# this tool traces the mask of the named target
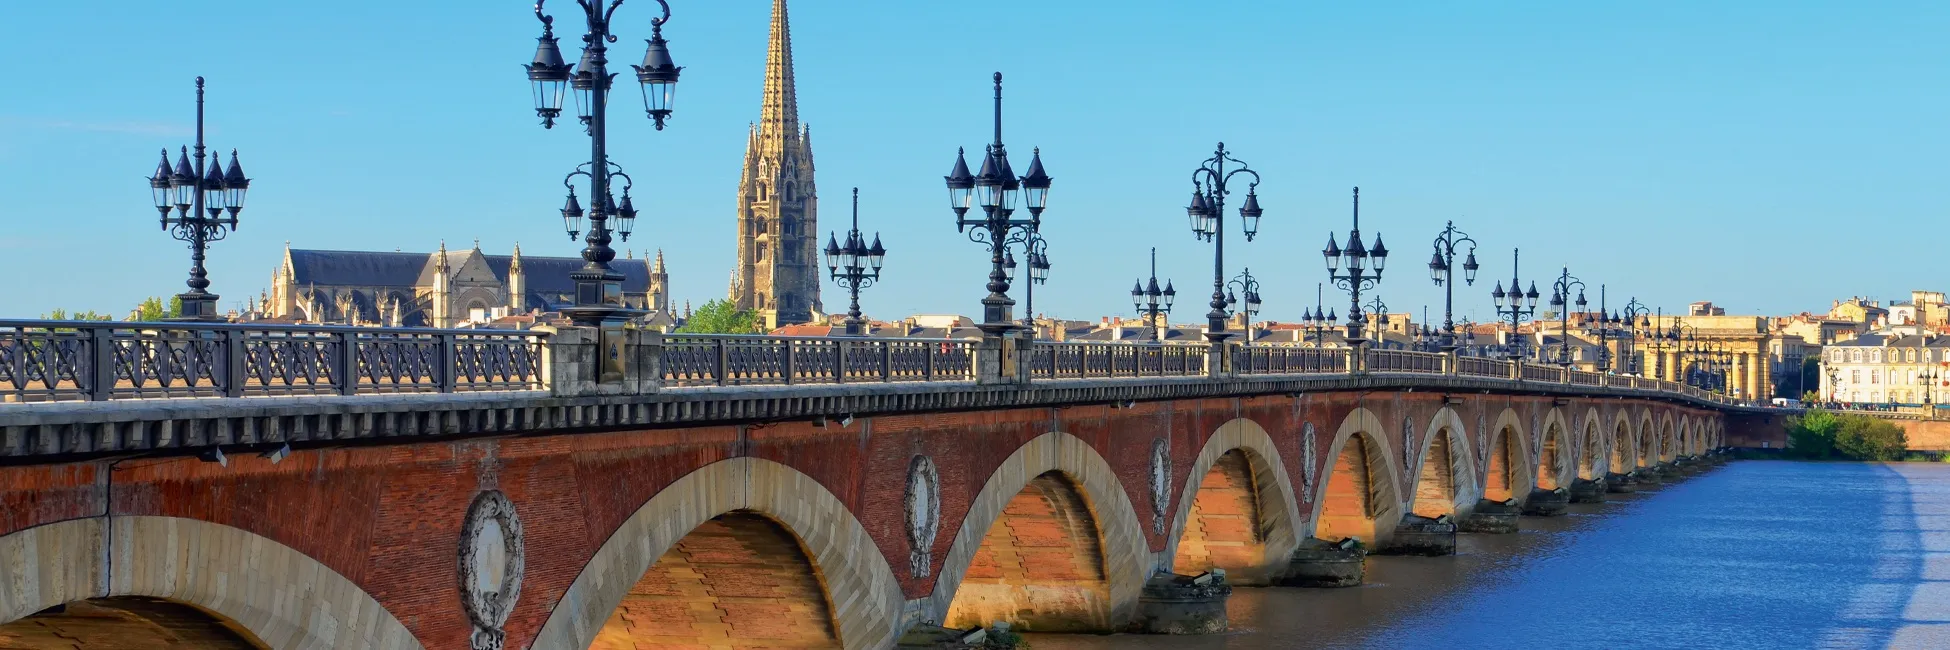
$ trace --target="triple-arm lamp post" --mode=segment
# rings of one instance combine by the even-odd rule
[[[1479,267],[1473,253],[1477,243],[1465,233],[1457,229],[1451,220],[1434,241],[1434,253],[1429,264],[1431,280],[1437,285],[1445,288],[1444,318],[1441,345],[1444,351],[1455,350],[1455,326],[1452,315],[1453,305],[1453,281],[1457,250],[1465,245],[1466,258],[1462,265],[1466,284],[1472,285]]]
[[[1650,313],[1650,309],[1632,297],[1624,308],[1620,318],[1627,325],[1627,333],[1626,342],[1630,350],[1626,357],[1627,361],[1626,367],[1627,373],[1636,376],[1641,375],[1643,371],[1639,353],[1637,349],[1641,328],[1649,327],[1649,322],[1645,320]]]
[[[1577,310],[1583,311],[1588,305],[1584,292],[1585,286],[1583,282],[1568,273],[1568,267],[1565,267],[1560,276],[1553,284],[1550,305],[1559,312],[1560,320],[1560,341],[1557,364],[1568,368],[1572,362],[1570,347],[1571,336],[1568,327],[1568,315],[1573,304],[1570,292],[1574,287],[1577,291],[1574,304]]]
[[[1007,296],[1012,277],[1005,267],[1009,246],[1013,244],[1028,246],[1037,236],[1052,180],[1044,171],[1039,150],[1033,150],[1029,172],[1019,178],[1015,176],[1002,141],[1002,73],[996,72],[992,77],[994,85],[994,140],[986,148],[979,174],[970,174],[963,150],[959,150],[950,174],[945,178],[958,231],[967,232],[971,241],[985,246],[992,258],[987,287],[989,294],[983,298],[984,320],[978,327],[988,336],[1000,336],[1019,327],[1010,317],[1014,301]],[[1024,195],[1030,219],[1014,219],[1019,199]],[[979,205],[984,216],[974,219],[966,218],[972,205]]]
[[[1520,259],[1520,249],[1513,249],[1513,273],[1510,284],[1510,290],[1506,293],[1500,280],[1492,293],[1495,309],[1499,319],[1507,317],[1511,326],[1510,359],[1517,359],[1523,357],[1523,346],[1520,327],[1523,320],[1534,316],[1539,295],[1533,280],[1527,293],[1522,288],[1518,273],[1518,263]]]
[[[1145,323],[1148,341],[1158,341],[1158,330],[1164,326],[1165,316],[1170,312],[1175,301],[1176,293],[1169,278],[1161,291],[1156,274],[1156,250],[1154,246],[1151,250],[1151,274],[1148,281],[1136,282],[1131,292],[1134,308]]]
[[[1242,269],[1242,273],[1227,283],[1226,300],[1229,309],[1235,305],[1240,305],[1243,297],[1243,312],[1245,316],[1245,329],[1248,344],[1252,342],[1252,327],[1263,305],[1259,290],[1260,284],[1248,269]]]
[[[207,246],[223,239],[238,227],[238,216],[243,207],[250,181],[244,174],[233,148],[228,170],[220,164],[217,154],[207,154],[204,139],[205,79],[199,76],[195,81],[197,95],[196,132],[193,164],[189,147],[183,148],[173,170],[170,165],[165,148],[154,175],[149,180],[161,227],[175,238],[190,244],[192,264],[187,282],[188,292],[177,295],[182,307],[176,320],[193,321],[212,321],[222,319],[217,312],[218,295],[207,292],[210,283],[205,266]]]
[[[1350,312],[1347,316],[1347,338],[1350,345],[1358,345],[1363,338],[1362,327],[1366,318],[1362,311],[1361,292],[1377,287],[1386,265],[1388,251],[1377,232],[1371,249],[1362,241],[1359,223],[1359,187],[1353,188],[1353,225],[1349,233],[1348,248],[1342,249],[1331,232],[1328,246],[1322,251],[1331,281],[1350,295]]]
[[[591,142],[590,160],[563,178],[569,193],[561,214],[571,241],[581,236],[586,245],[581,254],[585,266],[569,274],[576,286],[573,306],[560,310],[578,325],[595,326],[627,320],[640,312],[623,305],[623,275],[609,265],[616,257],[611,245],[613,232],[627,242],[637,215],[629,191],[634,182],[607,154],[607,103],[614,76],[608,69],[607,45],[618,40],[612,29],[612,17],[624,0],[611,0],[606,9],[601,0],[576,0],[585,20],[584,49],[578,67],[565,63],[552,29],[553,17],[543,13],[544,0],[537,0],[534,13],[544,26],[533,61],[526,66],[538,115],[545,128],[551,128],[561,113],[564,93],[573,88],[579,117]],[[671,18],[666,1],[657,0],[663,14],[651,20],[652,33],[642,65],[635,66],[648,116],[661,131],[672,112],[672,102],[681,67],[674,65],[660,28]],[[578,175],[588,177],[590,206],[587,212],[589,226],[585,236],[582,231],[583,210],[573,182]],[[611,185],[619,178],[624,183],[620,202],[611,194]]]
[[[1330,309],[1324,308],[1322,304],[1322,285],[1317,283],[1317,298],[1316,305],[1310,310],[1303,310],[1303,317],[1302,322],[1304,335],[1313,341],[1317,347],[1324,346],[1324,339],[1326,331],[1332,328],[1333,324],[1337,319],[1336,314]]]
[[[864,336],[866,332],[859,303],[859,291],[878,282],[886,251],[881,242],[878,233],[874,234],[872,245],[867,245],[865,236],[858,227],[859,205],[859,191],[856,186],[853,191],[852,226],[845,244],[840,244],[836,237],[829,234],[829,242],[825,249],[831,279],[847,289],[850,300],[849,309],[844,324],[845,336]]]

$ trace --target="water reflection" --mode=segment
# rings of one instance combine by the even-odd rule
[[[1463,535],[1455,558],[1371,558],[1366,586],[1346,590],[1238,589],[1229,607],[1235,633],[1215,637],[1032,636],[1038,649],[1155,648],[1501,648],[1535,646],[1669,648],[1950,648],[1950,465],[1747,462],[1732,464],[1678,484],[1638,495],[1614,495],[1606,505],[1574,505],[1569,517],[1523,520],[1524,532],[1512,536]]]

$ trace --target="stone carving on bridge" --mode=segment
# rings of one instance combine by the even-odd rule
[[[512,502],[499,490],[484,490],[478,494],[467,512],[460,541],[459,558],[462,604],[474,628],[471,640],[471,650],[500,650],[504,643],[504,626],[519,596],[525,570],[524,546],[522,525]]]
[[[929,577],[933,560],[931,550],[938,532],[940,511],[938,470],[929,456],[917,455],[911,460],[905,496],[905,506],[907,530],[911,545],[910,558],[910,574],[912,578],[923,579]]]
[[[1152,502],[1154,534],[1164,535],[1167,527],[1170,502],[1170,488],[1172,469],[1169,444],[1166,438],[1161,437],[1154,440],[1152,447],[1150,485]]]
[[[1314,425],[1310,422],[1304,424],[1302,445],[1303,457],[1303,463],[1301,468],[1303,489],[1300,490],[1302,502],[1310,503],[1313,495],[1314,478],[1316,463],[1316,433]]]

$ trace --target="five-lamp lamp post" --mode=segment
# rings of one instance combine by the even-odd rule
[[[1518,272],[1518,263],[1520,259],[1520,250],[1513,249],[1513,269],[1509,292],[1505,291],[1500,280],[1492,293],[1495,309],[1499,319],[1509,318],[1511,335],[1508,355],[1512,360],[1523,357],[1523,347],[1520,327],[1523,320],[1534,316],[1539,295],[1533,280],[1527,292],[1523,291]]]
[[[1151,250],[1151,274],[1148,280],[1135,283],[1131,292],[1131,296],[1135,310],[1142,320],[1148,333],[1147,340],[1155,342],[1159,340],[1158,332],[1164,325],[1165,316],[1170,312],[1175,301],[1176,292],[1168,278],[1162,290],[1156,277],[1156,250],[1154,246]]]
[[[244,174],[233,149],[227,171],[214,154],[207,154],[204,139],[205,79],[199,76],[195,81],[197,95],[196,132],[193,164],[189,147],[183,148],[172,170],[165,148],[154,176],[149,179],[161,227],[173,237],[190,245],[192,264],[187,282],[188,291],[177,296],[181,304],[177,319],[188,321],[207,321],[222,320],[217,311],[218,296],[207,291],[210,283],[205,265],[208,244],[221,240],[238,227],[238,216],[243,207],[250,181]]]
[[[989,294],[983,298],[984,320],[978,327],[988,336],[1000,336],[1017,328],[1010,315],[1014,301],[1006,295],[1010,287],[1010,277],[1004,266],[1010,244],[1027,244],[1038,234],[1052,179],[1044,172],[1039,150],[1034,150],[1028,173],[1019,178],[1014,176],[1002,139],[1002,73],[993,74],[994,92],[994,141],[987,145],[979,175],[969,173],[964,150],[959,150],[951,172],[945,179],[958,231],[967,232],[970,240],[985,246],[992,257],[987,287]],[[1014,218],[1019,198],[1026,196],[1022,202],[1031,215],[1027,220]],[[967,219],[968,210],[976,205],[982,210],[982,218]]]
[[[1443,230],[1433,242],[1434,252],[1429,264],[1431,281],[1445,289],[1444,320],[1441,335],[1442,350],[1447,351],[1456,349],[1455,326],[1452,315],[1453,305],[1453,282],[1458,248],[1466,244],[1463,266],[1465,284],[1472,285],[1479,267],[1474,255],[1476,242],[1465,233],[1455,228],[1453,221],[1449,221]]]
[[[875,284],[879,279],[886,251],[880,240],[879,234],[875,232],[871,246],[867,244],[865,236],[859,229],[859,191],[856,186],[853,191],[852,225],[844,245],[831,233],[825,251],[831,279],[848,290],[850,302],[844,325],[845,336],[865,336],[866,330],[859,303],[859,293],[862,288]]]
[[[1569,367],[1573,361],[1570,349],[1569,314],[1573,306],[1581,312],[1588,306],[1584,291],[1585,287],[1583,282],[1568,273],[1568,267],[1565,267],[1558,278],[1553,283],[1551,298],[1549,303],[1558,313],[1560,321],[1559,338],[1560,343],[1556,363],[1561,366]],[[1574,303],[1570,293],[1574,287],[1577,291]]]
[[[1214,268],[1213,291],[1205,336],[1215,346],[1223,343],[1230,335],[1226,330],[1229,304],[1224,293],[1226,281],[1224,269],[1224,204],[1230,192],[1228,186],[1234,176],[1242,174],[1252,176],[1245,202],[1239,209],[1242,230],[1249,243],[1256,235],[1262,211],[1256,196],[1256,189],[1261,177],[1245,163],[1232,156],[1221,141],[1217,146],[1214,156],[1202,162],[1193,173],[1193,197],[1187,209],[1191,227],[1198,238],[1214,243]],[[1227,163],[1238,165],[1228,170]]]
[[[608,72],[607,44],[617,41],[611,29],[613,15],[624,0],[612,0],[605,9],[601,0],[577,0],[588,28],[582,38],[585,48],[578,67],[565,63],[552,29],[553,18],[543,13],[544,0],[537,0],[534,13],[544,26],[533,61],[526,66],[538,115],[546,129],[552,127],[562,111],[563,95],[573,88],[580,120],[584,124],[591,143],[591,159],[563,179],[570,192],[561,213],[571,241],[583,235],[583,267],[569,274],[575,284],[574,305],[560,310],[578,325],[595,326],[623,321],[639,313],[623,305],[622,286],[624,276],[609,265],[617,257],[611,245],[613,232],[627,242],[637,214],[630,195],[631,179],[607,154],[607,103],[614,76]],[[657,0],[663,15],[651,20],[652,33],[642,65],[635,66],[647,115],[661,131],[672,112],[672,102],[681,67],[674,65],[660,28],[670,20],[669,5],[663,0]],[[573,182],[576,176],[588,176],[590,205],[586,213],[589,225],[585,236],[582,230],[583,212]],[[624,185],[620,202],[611,193],[611,184],[620,177]]]
[[[1385,269],[1388,252],[1378,232],[1371,248],[1362,241],[1359,224],[1359,187],[1353,188],[1353,225],[1349,233],[1348,246],[1342,249],[1331,232],[1327,248],[1322,251],[1331,281],[1350,295],[1350,312],[1347,316],[1347,339],[1350,345],[1358,346],[1363,339],[1362,327],[1366,318],[1362,312],[1361,293],[1377,286]]]

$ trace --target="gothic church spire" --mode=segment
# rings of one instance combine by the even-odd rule
[[[787,0],[774,0],[766,67],[763,103],[760,124],[760,137],[772,140],[799,131],[799,124]]]

